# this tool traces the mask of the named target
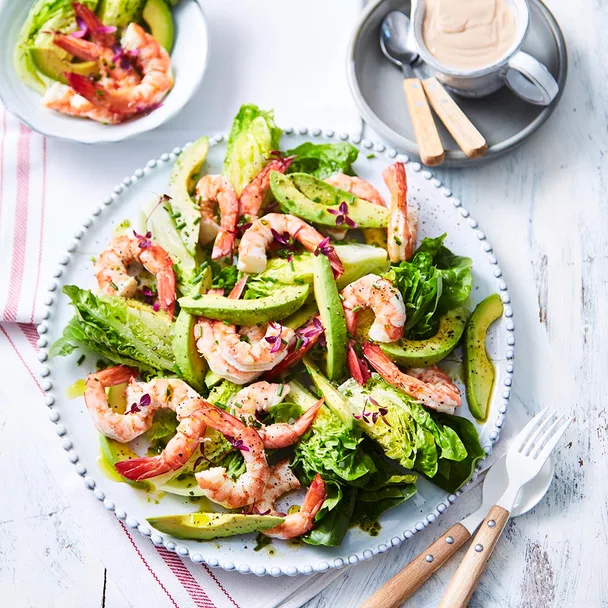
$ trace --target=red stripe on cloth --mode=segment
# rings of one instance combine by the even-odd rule
[[[2,134],[0,142],[0,226],[2,222],[2,211],[3,195],[4,173],[4,153],[5,143],[7,131],[7,111],[3,106],[2,111]]]
[[[172,603],[176,608],[180,608],[176,602],[151,568],[139,550],[128,531],[123,523],[119,520],[118,522],[138,555],[150,573],[166,594]]]
[[[38,334],[35,326],[31,324],[17,323],[18,326],[32,347],[37,353],[38,349]]]
[[[217,578],[213,573],[211,569],[205,564],[203,564],[203,568],[209,575],[214,581],[224,594],[227,598],[236,608],[240,608],[240,607],[223,586]]]
[[[20,132],[17,145],[17,185],[15,219],[15,229],[10,280],[5,312],[5,321],[12,322],[16,321],[24,270],[24,264],[27,234],[30,163],[29,147],[32,130],[20,124]]]
[[[0,331],[4,334],[7,339],[20,360],[37,386],[40,391],[44,394],[44,391],[41,386],[36,376],[29,367],[13,341],[2,325],[0,323]]]
[[[40,225],[39,240],[38,244],[39,248],[35,284],[30,321],[33,323],[38,295],[38,289],[40,277],[43,246],[44,228],[46,195],[47,175],[47,142],[46,138],[42,138],[42,145],[43,160],[42,165],[42,189],[41,212]]]
[[[178,580],[184,587],[198,608],[216,608],[215,604],[213,603],[184,564],[180,557],[169,551],[164,547],[156,547],[157,551],[163,560],[171,570]]]

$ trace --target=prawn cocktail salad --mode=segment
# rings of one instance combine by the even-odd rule
[[[101,439],[104,465],[120,480],[142,489],[152,488],[201,499],[201,512],[149,518],[153,527],[180,537],[203,539],[255,531],[281,539],[300,537],[309,544],[336,546],[353,524],[377,534],[379,515],[413,496],[420,474],[451,493],[467,482],[483,453],[474,424],[456,413],[462,404],[460,389],[438,363],[451,353],[465,333],[465,372],[469,406],[479,420],[486,415],[494,373],[484,349],[485,331],[502,306],[493,295],[470,317],[466,304],[473,283],[470,258],[455,255],[443,245],[445,235],[417,240],[417,206],[408,201],[407,173],[401,161],[386,167],[382,174],[389,195],[385,198],[373,185],[356,176],[353,166],[359,151],[349,143],[306,143],[281,153],[281,132],[270,113],[245,104],[234,119],[221,176],[206,173],[207,138],[201,138],[183,151],[173,168],[166,194],[144,204],[145,225],[136,229],[126,221],[117,226],[113,238],[93,261],[98,288],[92,291],[71,285],[63,287],[76,312],[50,354],[68,356],[98,360],[97,370],[86,377],[83,400]],[[301,506],[283,513],[278,502],[285,493],[306,488]],[[143,457],[134,452],[145,436],[149,452]]]
[[[174,82],[169,53],[173,43],[173,22],[167,0],[85,0],[78,2],[63,0],[37,0],[32,7],[22,28],[14,54],[15,69],[25,84],[42,94],[41,104],[48,109],[72,116],[91,119],[106,124],[116,124],[149,112],[157,108],[173,86]]]

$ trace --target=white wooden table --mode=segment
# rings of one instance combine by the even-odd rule
[[[608,225],[608,86],[608,4],[554,0],[548,4],[563,27],[569,50],[570,70],[565,94],[554,116],[532,140],[510,156],[478,169],[436,171],[441,179],[464,201],[490,237],[510,288],[517,325],[517,364],[514,393],[531,414],[545,404],[575,415],[566,445],[557,454],[556,476],[547,497],[534,511],[510,523],[470,604],[486,608],[510,607],[535,608],[608,606],[607,582],[608,472],[606,465],[608,423],[601,379],[605,377],[608,358],[608,256],[606,252]],[[10,379],[3,376],[0,369],[0,598],[12,598],[11,607],[54,608],[60,606],[123,608],[128,605],[105,571],[84,531],[78,527],[60,489],[56,486],[37,445],[36,434],[28,431],[28,417],[35,408],[11,409]],[[462,498],[438,523],[415,536],[412,540],[376,560],[351,569],[308,604],[307,608],[356,606],[445,529],[475,508],[480,497],[478,488]],[[459,559],[435,575],[410,601],[407,606],[435,606]]]

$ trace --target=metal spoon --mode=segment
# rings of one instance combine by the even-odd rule
[[[401,11],[391,11],[384,19],[381,26],[380,43],[384,55],[394,64],[401,68],[405,77],[403,84],[416,138],[420,149],[420,156],[426,165],[440,164],[443,160],[444,152],[428,106],[427,99],[454,139],[466,155],[471,158],[482,156],[487,150],[487,142],[435,77],[427,78],[421,83],[415,76],[412,65],[422,63],[418,53],[408,45],[408,37],[410,26],[410,19]],[[421,140],[428,134],[426,129],[430,129],[428,145],[434,146],[428,150],[424,147],[427,142]],[[415,91],[415,100],[410,104],[411,91]],[[425,108],[419,107],[419,101],[423,101]],[[423,155],[430,155],[428,163]]]
[[[399,11],[392,11],[386,16],[381,25],[380,44],[384,55],[393,63],[401,68],[404,74],[403,87],[421,159],[423,163],[429,166],[435,166],[441,164],[446,156],[421,82],[414,74],[411,64],[418,59],[418,54],[409,50],[406,44],[409,21],[405,14]]]
[[[472,535],[484,519],[488,511],[503,494],[509,483],[506,466],[506,455],[498,460],[487,472],[483,485],[483,505],[471,515],[449,529],[433,544],[423,551],[365,602],[359,608],[397,608],[425,582],[428,578],[454,555],[458,550]],[[521,488],[515,505],[511,513],[511,517],[519,516],[534,508],[547,492],[553,478],[554,464],[552,456],[545,463],[539,474]]]

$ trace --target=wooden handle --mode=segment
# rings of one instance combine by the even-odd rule
[[[468,158],[476,158],[484,155],[487,150],[487,142],[436,78],[427,78],[422,82],[426,95],[432,107],[459,146]]]
[[[411,78],[403,80],[403,87],[417,143],[419,147],[419,151],[422,162],[426,165],[431,166],[437,166],[443,162],[445,154],[437,129],[420,80],[416,78]]]
[[[463,545],[471,536],[468,530],[458,522],[438,539],[377,591],[367,601],[362,604],[360,608],[395,608],[399,606],[411,595]]]
[[[439,608],[465,608],[485,569],[486,565],[509,518],[510,512],[495,504],[490,511],[476,535],[442,598]]]

